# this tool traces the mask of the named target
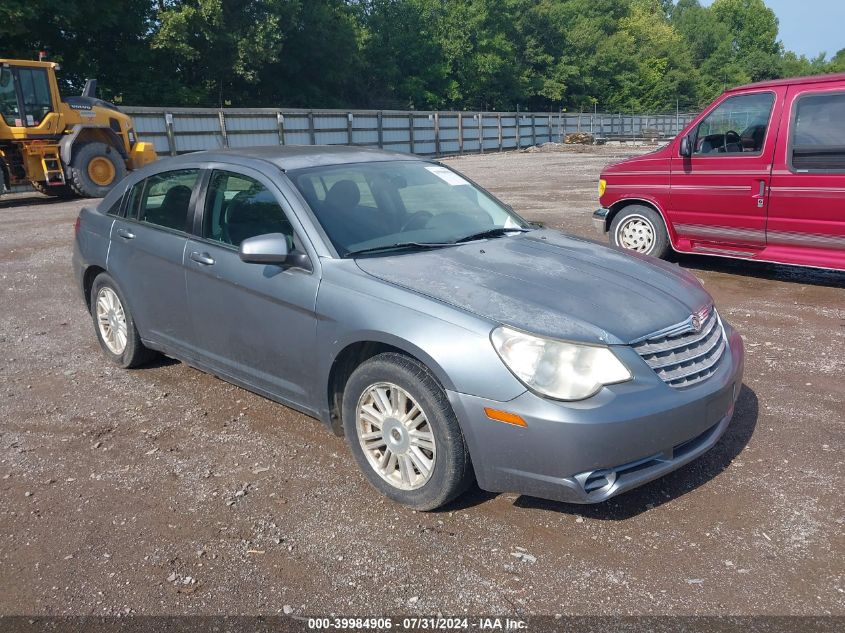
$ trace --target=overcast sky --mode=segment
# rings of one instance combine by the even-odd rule
[[[811,58],[825,51],[829,58],[845,46],[845,0],[764,0],[768,6],[774,10],[778,17],[780,29],[779,38],[787,49]],[[711,5],[713,0],[702,0],[703,5]]]

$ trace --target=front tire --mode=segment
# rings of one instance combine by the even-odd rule
[[[115,184],[124,178],[127,172],[123,159],[115,148],[104,143],[96,142],[89,142],[74,147],[72,157],[67,170],[68,181],[72,189],[79,195],[84,197],[99,198],[105,197]]]
[[[345,434],[351,450],[359,466],[373,487],[396,502],[416,510],[431,510],[446,504],[466,490],[473,477],[468,449],[456,417],[444,390],[425,366],[406,356],[392,352],[378,355],[362,363],[351,375],[344,389],[342,411]]]
[[[95,279],[92,285],[90,298],[91,312],[97,337],[103,351],[110,360],[122,368],[131,368],[144,364],[154,357],[155,353],[147,348],[142,343],[130,310],[118,286],[107,273],[100,273]]]
[[[612,243],[621,248],[664,259],[670,251],[670,243],[668,233],[662,218],[655,210],[644,205],[628,205],[618,212],[611,223],[610,238]]]

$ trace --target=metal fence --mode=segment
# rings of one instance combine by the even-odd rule
[[[153,142],[159,155],[175,155],[198,150],[277,145],[348,145],[380,148],[429,156],[439,156],[519,149],[547,142],[562,142],[568,133],[587,132],[599,139],[666,139],[674,136],[696,115],[687,113],[657,114],[475,112],[255,109],[214,109],[122,107],[123,111],[133,116],[140,139]]]

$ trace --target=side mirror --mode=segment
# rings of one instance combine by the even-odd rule
[[[310,261],[306,253],[296,250],[290,251],[288,245],[288,238],[280,233],[272,233],[249,238],[242,241],[239,248],[239,258],[246,263],[256,263],[303,268],[311,271]]]
[[[681,138],[679,152],[682,157],[691,157],[693,153],[693,144],[690,133]]]

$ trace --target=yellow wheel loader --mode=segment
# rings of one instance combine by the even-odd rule
[[[96,80],[89,80],[81,96],[61,98],[55,74],[57,64],[50,62],[0,59],[0,170],[2,174],[0,194],[4,188],[30,183],[38,192],[57,197],[102,197],[131,170],[139,168],[157,158],[153,145],[139,141],[131,118],[119,111],[117,107],[96,97]]]

